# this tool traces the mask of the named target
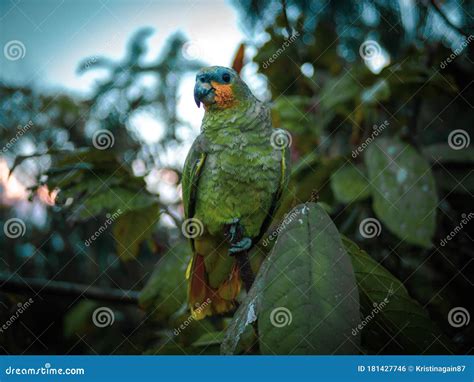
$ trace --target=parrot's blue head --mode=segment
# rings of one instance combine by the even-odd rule
[[[209,108],[222,109],[226,109],[251,96],[251,93],[247,86],[240,78],[237,72],[230,68],[218,66],[214,66],[201,69],[196,76],[196,81],[194,89],[194,98],[198,108],[202,102],[207,110]]]

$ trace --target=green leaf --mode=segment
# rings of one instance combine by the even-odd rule
[[[119,210],[123,212],[131,210],[150,208],[157,203],[157,196],[144,191],[146,184],[143,177],[135,177],[129,167],[121,161],[117,153],[112,150],[103,151],[90,148],[80,148],[74,151],[48,151],[47,155],[51,155],[52,166],[43,174],[47,176],[47,184],[50,190],[56,189],[60,190],[56,200],[58,206],[63,206],[68,199],[72,199],[73,203],[70,216],[76,220],[86,220],[105,212],[115,213]]]
[[[177,245],[166,252],[156,265],[153,272],[139,296],[139,306],[147,311],[147,313],[157,321],[166,321],[186,303],[187,284],[185,278],[186,267],[191,257],[191,252],[188,242]]]
[[[370,196],[370,188],[362,169],[351,163],[348,163],[336,171],[331,177],[331,188],[337,200],[343,203],[351,203],[360,200],[364,200]]]
[[[365,157],[365,163],[368,169],[369,178],[372,190],[374,212],[390,230],[401,239],[410,243],[426,247],[431,247],[431,239],[434,233],[436,220],[436,210],[438,202],[433,175],[427,162],[413,147],[398,140],[381,138],[372,143],[368,148]]]
[[[68,311],[64,317],[63,322],[63,330],[65,338],[72,338],[76,335],[87,333],[87,332],[93,324],[91,319],[92,313],[99,305],[98,301],[88,300],[81,300],[76,304]]]
[[[418,302],[411,298],[403,284],[387,270],[354,243],[346,237],[342,237],[342,242],[351,258],[358,286],[361,309],[362,322],[355,329],[353,334],[362,333],[362,345],[370,351],[386,354],[442,354],[449,353],[453,345],[430,319],[427,312]]]
[[[338,231],[325,211],[319,206],[313,203],[296,206],[289,214],[289,222],[283,229],[270,255],[265,261],[249,294],[234,317],[234,322],[230,325],[221,348],[222,353],[228,353],[237,348],[236,340],[242,337],[246,329],[258,318],[259,345],[262,354],[353,354],[359,352],[359,337],[350,334],[359,321],[359,305],[355,279],[350,261],[342,245]]]
[[[151,236],[153,229],[159,219],[160,213],[159,205],[152,206],[142,209],[129,211],[121,215],[116,221],[113,228],[113,233],[116,243],[117,252],[120,258],[124,261],[130,260],[134,258],[138,255],[140,244]]]

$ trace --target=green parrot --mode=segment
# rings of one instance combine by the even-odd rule
[[[214,66],[202,69],[197,75],[194,91],[194,97],[197,105],[203,104],[205,109],[200,135],[195,140],[187,156],[184,167],[182,181],[183,201],[185,213],[183,232],[191,241],[193,256],[187,270],[189,304],[194,318],[200,319],[210,315],[224,313],[234,308],[236,298],[240,291],[242,281],[236,257],[249,250],[258,242],[268,228],[279,203],[283,191],[287,186],[289,174],[289,153],[290,135],[283,130],[272,128],[269,109],[253,95],[236,71],[226,67]]]

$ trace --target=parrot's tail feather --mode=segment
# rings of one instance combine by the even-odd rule
[[[222,314],[232,310],[235,306],[234,302],[240,291],[241,283],[238,268],[235,264],[228,279],[219,286],[218,289],[214,289],[209,286],[204,260],[204,257],[198,254],[194,254],[193,258],[189,264],[186,277],[189,279],[188,300],[193,318],[198,320],[214,314]]]

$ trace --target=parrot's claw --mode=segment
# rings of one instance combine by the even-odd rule
[[[226,226],[225,235],[230,243],[229,254],[231,257],[241,252],[247,251],[251,248],[252,244],[252,239],[244,236],[244,229],[240,223],[240,219],[234,217]]]
[[[239,223],[240,223],[240,219],[236,218],[234,218],[226,225],[227,227],[225,234],[231,243],[233,243],[240,239],[240,238],[242,234],[242,229]]]
[[[252,245],[252,239],[248,237],[243,237],[239,242],[232,244],[229,250],[229,254],[232,256],[244,251],[246,251],[250,249]]]

